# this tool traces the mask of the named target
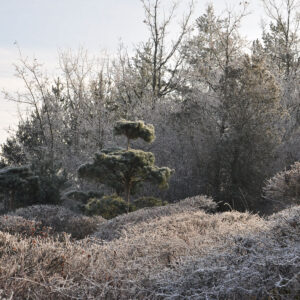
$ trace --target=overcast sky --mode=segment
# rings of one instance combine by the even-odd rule
[[[19,45],[24,55],[31,57],[35,56],[38,60],[44,63],[49,69],[53,68],[57,60],[57,50],[70,48],[75,50],[82,46],[94,54],[105,49],[109,53],[115,52],[121,39],[124,44],[130,47],[147,38],[147,32],[143,23],[143,9],[139,0],[11,0],[0,0],[1,4],[0,10],[1,14],[0,23],[1,32],[0,41],[0,89],[11,91],[17,90],[22,88],[21,82],[14,77],[14,69],[13,64],[17,61],[18,53],[15,42]],[[246,17],[243,23],[241,32],[251,40],[260,36],[260,21],[263,15],[263,11],[259,0],[250,0],[249,10],[253,13]],[[16,104],[7,102],[0,95],[0,143],[4,142],[7,136],[7,128],[16,126],[18,118],[18,110]],[[240,0],[211,0],[219,14],[227,6],[238,7]],[[208,1],[198,0],[194,15],[194,19],[202,14]],[[181,13],[189,1],[182,0]],[[162,0],[163,4],[169,0]]]

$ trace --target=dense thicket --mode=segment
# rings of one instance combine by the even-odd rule
[[[80,165],[101,149],[115,146],[119,138],[111,133],[111,128],[118,119],[125,118],[133,121],[142,119],[156,127],[156,144],[146,145],[134,141],[142,150],[154,152],[158,165],[166,165],[176,170],[168,191],[151,193],[165,200],[171,201],[203,193],[213,196],[217,201],[227,202],[235,208],[263,210],[268,201],[261,197],[263,183],[278,171],[300,159],[300,95],[299,84],[300,74],[299,37],[298,30],[299,20],[296,1],[285,0],[282,5],[275,0],[264,0],[267,25],[258,39],[252,42],[251,50],[239,31],[240,25],[247,13],[247,4],[241,4],[236,12],[227,11],[221,16],[216,15],[211,4],[194,22],[191,17],[192,5],[188,9],[177,34],[168,35],[174,16],[175,6],[168,10],[171,14],[163,13],[160,2],[156,0],[142,1],[145,11],[145,24],[149,30],[149,38],[137,46],[132,54],[122,48],[114,59],[91,60],[85,51],[81,49],[76,53],[61,53],[59,59],[60,71],[57,78],[47,78],[39,64],[22,57],[15,70],[26,86],[26,92],[17,96],[7,95],[11,99],[29,105],[32,109],[30,115],[20,121],[17,131],[2,146],[2,157],[6,165],[18,165],[31,164],[34,172],[42,174],[45,181],[57,179],[56,190],[64,188],[59,180],[63,174],[69,183],[69,187],[85,189],[105,189],[100,185],[92,186],[76,178],[77,170]],[[141,191],[141,196],[145,195],[150,186]]]

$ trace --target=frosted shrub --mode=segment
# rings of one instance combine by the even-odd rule
[[[278,173],[273,177],[269,179],[266,185],[263,190],[265,198],[274,201],[275,205],[279,207],[282,206],[286,206],[292,204],[300,204],[300,162],[297,162],[292,165],[290,170],[286,170]]]
[[[183,200],[179,201],[177,205],[178,205],[181,207],[191,208],[198,209],[202,209],[206,211],[207,212],[211,212],[215,211],[217,207],[217,203],[211,198],[207,196],[203,195],[198,195],[196,196],[190,197]]]
[[[153,197],[149,196],[151,197],[142,197],[134,200],[133,203],[134,209],[136,210],[148,207],[154,207],[166,205],[168,203],[165,201],[163,201],[160,199]]]
[[[207,212],[211,212],[216,209],[217,205],[212,199],[206,196],[202,195],[198,195],[193,197],[187,198],[176,203],[163,206],[151,207],[143,208],[129,214],[124,214],[117,217],[105,223],[101,224],[98,231],[94,234],[99,238],[105,240],[111,240],[120,237],[121,231],[135,224],[146,222],[150,222],[162,217],[174,215],[182,213],[188,213],[197,212],[202,210]]]
[[[300,206],[294,206],[289,208],[288,208],[272,215],[268,219],[270,223],[271,227],[271,231],[278,241],[280,241],[281,245],[285,245],[287,247],[290,243],[291,239],[299,240],[300,234]]]
[[[7,232],[11,234],[20,234],[26,236],[45,236],[45,237],[52,233],[53,233],[51,228],[42,225],[42,223],[37,221],[24,219],[24,218],[19,216],[3,215],[4,216],[0,216],[0,231],[5,232]]]
[[[97,229],[99,224],[105,220],[100,217],[89,217],[77,214],[70,210],[61,206],[47,205],[36,205],[18,209],[11,214],[15,216],[20,216],[25,219],[39,221],[44,226],[52,227],[54,231],[59,232],[65,232],[70,234],[74,238],[83,238],[88,235],[92,233]]]
[[[61,206],[51,205],[32,205],[34,206],[29,206],[24,208],[20,208],[11,213],[11,215],[13,215],[22,216],[23,218],[33,220],[31,219],[44,220],[50,219],[54,217],[55,217],[61,220],[63,220],[74,216],[77,214],[72,211],[66,208]]]
[[[93,237],[74,242],[65,234],[59,239],[52,237],[26,237],[0,232],[1,253],[0,258],[1,273],[0,288],[7,299],[31,299],[35,300],[46,299],[145,299],[221,299],[273,299],[284,300],[299,299],[300,291],[299,279],[300,273],[300,250],[299,217],[300,207],[295,207],[273,215],[266,219],[256,215],[234,211],[214,214],[210,214],[186,204],[188,202],[149,209],[145,209],[125,215],[127,219],[119,217],[107,222],[114,226],[119,222],[127,222],[126,227],[120,228],[119,238],[107,242]],[[169,215],[164,209],[169,208]],[[144,221],[138,218],[144,216]]]

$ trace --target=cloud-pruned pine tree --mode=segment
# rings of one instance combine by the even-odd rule
[[[153,125],[146,125],[141,121],[130,121],[122,120],[117,122],[114,131],[116,135],[123,135],[127,137],[127,149],[115,148],[101,150],[98,154],[97,152],[92,163],[87,163],[81,166],[78,171],[79,177],[95,181],[106,185],[115,189],[118,194],[124,194],[127,202],[127,211],[130,205],[130,195],[134,193],[144,182],[149,182],[157,185],[161,188],[168,188],[168,182],[171,176],[174,171],[167,167],[159,167],[155,165],[155,157],[153,153],[129,148],[130,140],[140,138],[149,143],[155,139],[155,133]]]

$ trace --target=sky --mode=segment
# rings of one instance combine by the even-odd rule
[[[0,91],[14,92],[22,89],[22,82],[14,76],[14,64],[18,59],[18,50],[16,46],[16,41],[24,56],[34,57],[44,64],[45,69],[53,70],[56,66],[58,50],[71,49],[76,49],[83,47],[93,54],[101,53],[104,49],[108,53],[114,53],[121,42],[130,48],[147,38],[147,31],[143,22],[144,18],[143,10],[140,0],[16,0],[0,0],[0,26],[1,30],[0,41]],[[8,102],[1,93],[0,98],[0,144],[6,140],[9,128],[15,129],[18,120],[20,111],[16,103]],[[261,36],[260,22],[263,15],[263,10],[259,0],[248,0],[251,14],[247,16],[242,24],[241,33],[251,40]],[[239,7],[240,0],[212,0],[211,2],[214,6],[217,13],[221,13],[226,7]],[[195,6],[194,19],[202,14],[208,2],[199,0]],[[177,15],[182,15],[189,0],[182,0]],[[170,0],[160,0],[164,3]],[[174,32],[176,27],[174,24]]]

